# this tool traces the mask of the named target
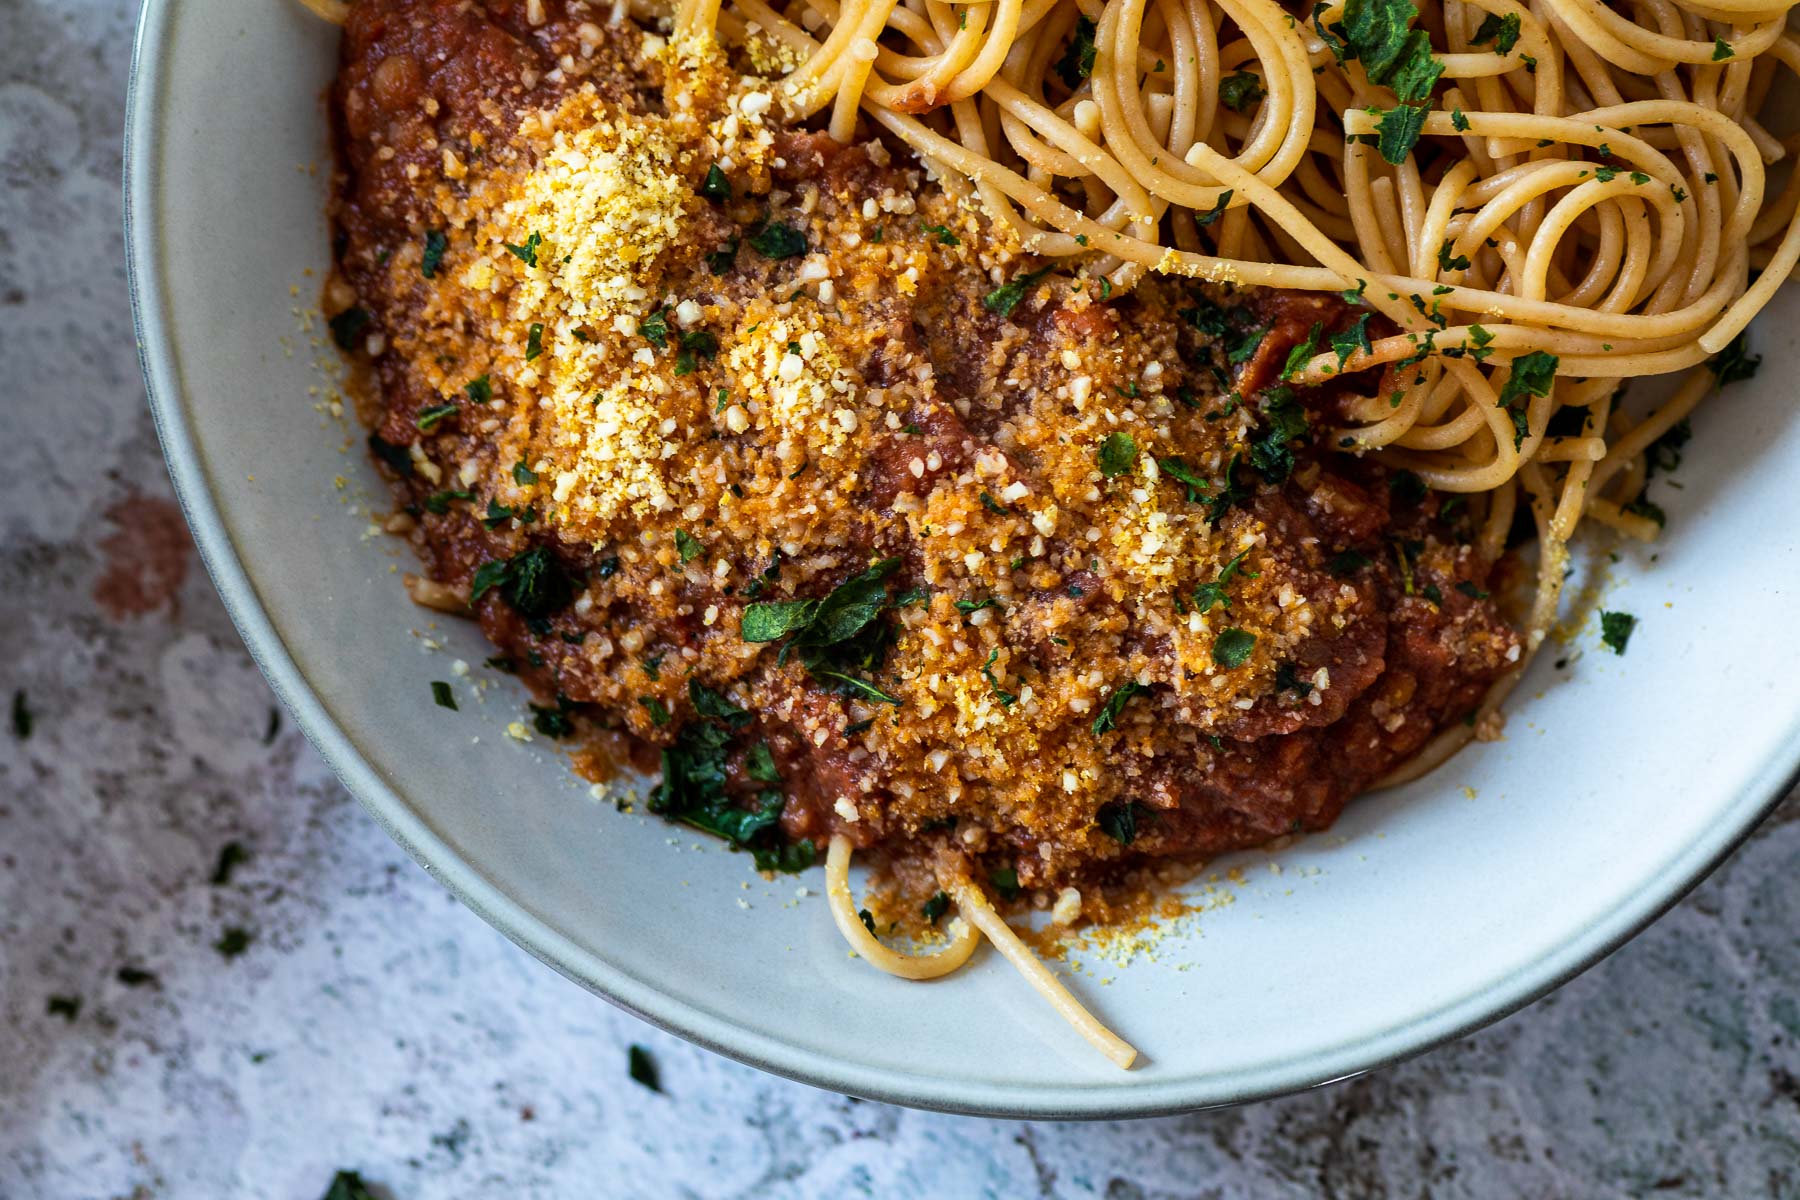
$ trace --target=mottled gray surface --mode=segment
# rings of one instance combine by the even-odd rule
[[[31,734],[0,726],[0,1197],[319,1197],[337,1166],[355,1167],[393,1197],[552,1196],[1547,1197],[1800,1196],[1800,804],[1792,801],[1721,873],[1657,926],[1586,977],[1495,1028],[1372,1078],[1240,1111],[1134,1123],[1051,1126],[950,1118],[858,1102],[770,1078],[659,1034],[560,980],[458,906],[386,838],[283,722],[186,544],[142,399],[120,262],[119,141],[131,19],[128,0],[0,0],[0,455],[0,701],[25,694]],[[626,1078],[626,1047],[643,1043],[659,1063],[665,1094],[650,1094]],[[211,882],[223,847],[237,841],[250,852],[225,883]],[[235,958],[217,948],[233,928],[251,939]]]

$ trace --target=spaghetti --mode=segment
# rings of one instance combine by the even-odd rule
[[[1412,742],[1407,760],[1368,777],[1393,784],[1428,772],[1469,738],[1495,729],[1499,706],[1556,620],[1570,541],[1585,518],[1634,538],[1654,538],[1660,521],[1639,502],[1648,475],[1647,452],[1744,363],[1743,329],[1800,262],[1800,173],[1777,189],[1768,170],[1800,147],[1800,137],[1779,135],[1763,125],[1764,106],[1782,71],[1800,71],[1800,41],[1785,30],[1789,5],[1738,1],[1635,0],[1612,8],[1593,0],[1425,0],[1328,0],[1307,11],[1256,0],[786,0],[679,0],[672,10],[650,0],[615,0],[609,23],[614,29],[635,21],[673,34],[667,72],[684,90],[670,111],[697,112],[723,102],[704,76],[719,47],[761,69],[788,124],[811,122],[840,144],[877,133],[915,153],[951,196],[1024,253],[1047,261],[1036,274],[1021,274],[982,300],[988,310],[1009,313],[1053,265],[1075,274],[1076,292],[1103,300],[1136,292],[1155,318],[1173,325],[1174,304],[1161,298],[1167,280],[1203,281],[1229,292],[1253,288],[1315,294],[1358,314],[1347,328],[1328,330],[1325,315],[1276,362],[1282,387],[1332,399],[1315,410],[1331,414],[1330,425],[1312,431],[1320,444],[1372,461],[1441,493],[1466,497],[1474,531],[1469,551],[1439,556],[1432,575],[1486,603],[1477,585],[1501,558],[1518,514],[1526,512],[1537,533],[1536,589],[1523,621],[1523,652],[1481,624],[1486,610],[1456,601],[1471,618],[1458,626],[1474,660],[1498,665],[1461,681],[1486,693],[1468,721],[1442,721],[1458,691],[1446,685],[1417,716],[1444,728]],[[846,831],[869,828],[855,802],[839,797],[835,817],[803,813],[794,827],[826,843],[827,898],[835,923],[857,954],[882,971],[909,979],[933,979],[963,966],[984,934],[1086,1039],[1123,1068],[1136,1052],[1097,1022],[1027,949],[994,907],[972,871],[988,831],[971,826],[952,839],[955,820],[922,822],[923,807],[908,811],[907,828],[937,830],[931,877],[959,910],[947,947],[932,955],[906,955],[883,945],[855,907],[847,875],[856,844]],[[1192,594],[1206,604],[1177,624],[1165,640],[1189,629],[1206,634],[1212,659],[1171,676],[1183,681],[1242,666],[1260,639],[1238,627],[1219,631],[1203,615],[1217,602],[1232,610],[1225,585],[1241,567],[1247,580],[1267,576],[1268,610],[1279,613],[1310,580],[1318,596],[1353,592],[1326,577],[1317,561],[1288,560],[1276,518],[1222,548],[1215,540],[1237,491],[1235,452],[1218,482],[1198,479],[1178,456],[1141,468],[1152,485],[1171,472],[1196,501],[1210,491],[1209,517],[1192,528],[1210,537],[1214,566]],[[816,681],[835,680],[836,693],[898,708],[912,692],[888,693],[822,648],[865,638],[874,614],[895,603],[885,580],[901,559],[883,559],[822,597],[748,606],[727,587],[743,638],[728,648],[738,662],[746,644],[790,637],[779,662],[793,649]],[[652,261],[669,251],[696,165],[683,159],[660,124],[606,131],[601,148],[567,141],[547,118],[534,127],[551,137],[535,153],[561,163],[617,162],[632,171],[630,188],[666,197],[663,226],[639,212],[618,219],[632,261]],[[535,322],[521,359],[512,334],[490,370],[512,367],[529,386],[559,387],[540,338],[571,334],[570,355],[598,355],[596,328],[634,337],[663,320],[659,341],[674,335],[686,356],[675,376],[706,374],[695,352],[738,361],[735,350],[672,328],[641,292],[637,311],[595,320],[596,306],[558,328]],[[1259,661],[1260,678],[1273,677],[1274,693],[1220,691],[1202,726],[1246,740],[1300,728],[1334,685],[1331,668],[1296,676],[1294,662]],[[499,261],[522,276],[511,312],[533,312],[517,298],[543,293],[537,273],[557,260],[538,261],[540,230],[516,225],[516,211],[552,222],[545,242],[559,250],[618,214],[584,211],[565,236],[526,180],[525,198],[502,212],[458,212],[456,219],[527,266]],[[718,663],[700,657],[689,693],[699,734],[675,734],[676,759],[665,750],[665,786],[672,795],[683,772],[703,780],[689,791],[723,790],[725,743],[755,717],[696,681]],[[1002,685],[1012,652],[1003,644],[962,646],[962,636],[998,599],[939,604],[940,627],[907,627],[939,646],[948,634],[979,666],[983,727],[994,725],[993,707],[1029,706],[1029,696]],[[550,632],[544,604],[518,596],[521,556],[443,572],[451,581],[425,581],[455,604],[477,605],[484,591],[499,587],[539,639]],[[498,306],[490,259],[477,258],[454,274],[459,288],[472,279],[481,304],[466,309],[446,290],[426,310],[460,336]],[[784,386],[807,387],[810,347],[831,345],[821,329],[801,333],[797,326],[763,359],[744,349],[742,360],[778,371]],[[1171,832],[1180,806],[1169,800],[1158,836],[1187,847],[1253,844],[1275,834],[1252,822]],[[1087,697],[1072,707],[1094,740],[1111,733],[1126,701],[1148,688],[1148,673],[1133,665],[1130,681],[1114,687],[1097,717]],[[1091,796],[1081,822],[1101,822],[1121,848],[1133,844],[1137,800],[1098,801]],[[1670,398],[1636,415],[1619,402],[1629,380],[1686,371]],[[825,215],[864,252],[884,235],[871,199],[863,210]],[[1091,789],[1092,759],[1047,735],[1038,752],[1071,755],[1060,786],[1069,795]],[[737,130],[767,108],[770,95],[738,88],[711,129]],[[739,841],[745,818],[689,805],[667,813]],[[486,530],[510,518],[515,534],[536,517],[502,479],[507,506],[489,497]],[[714,413],[733,434],[757,433],[750,409],[722,386]],[[1281,465],[1256,460],[1265,480],[1280,485],[1293,469],[1291,439],[1284,433],[1259,451]],[[398,475],[411,476],[419,463],[438,469],[417,440],[408,453],[378,436],[376,448]],[[1404,697],[1377,699],[1364,716],[1392,735],[1412,711]],[[734,300],[743,346],[782,309]],[[858,604],[869,613],[830,642],[814,622],[835,604],[839,614]],[[549,518],[567,533],[616,533],[601,517],[582,527],[572,505],[551,509]],[[640,695],[634,733],[670,723],[664,699]],[[1060,400],[1077,391],[1076,409],[1092,380],[1065,374],[1033,385]],[[980,496],[987,513],[1010,518],[1008,504],[1031,493],[996,484]],[[947,223],[904,235],[937,251],[963,245]],[[323,18],[355,24],[358,6],[335,0],[302,0]],[[388,251],[352,248],[372,286],[382,286]],[[1361,689],[1378,679],[1380,667],[1344,652],[1336,686],[1356,667]],[[471,383],[432,385],[486,404],[493,387],[486,373]],[[1099,479],[1139,470],[1137,443],[1116,472],[1106,461],[1117,434],[1101,445]],[[590,372],[569,384],[589,412],[605,409]],[[857,432],[864,417],[844,408],[830,414],[834,437]],[[684,529],[673,534],[681,569],[705,549]],[[1335,813],[1328,799],[1292,818],[1295,828],[1315,826]],[[963,279],[1003,275],[964,247]],[[1426,564],[1396,550],[1408,598]],[[469,166],[445,145],[442,170],[461,187]],[[672,476],[632,481],[652,489],[661,512],[682,511],[660,491]],[[822,302],[834,301],[827,270],[802,280]],[[576,30],[586,55],[607,35],[591,20]],[[1073,371],[1083,358],[1079,340],[1070,334],[1057,361]],[[547,0],[524,0],[525,27],[544,25]],[[510,474],[520,489],[536,484],[539,474],[522,457]],[[778,807],[766,807],[742,845],[764,838]],[[560,506],[577,487],[578,471],[559,476],[554,499]],[[788,484],[806,474],[810,459],[780,462]],[[1095,681],[1072,668],[1061,677],[1091,697]],[[373,93],[408,85],[397,69],[390,80],[371,74]],[[950,522],[956,530],[990,517],[958,510]],[[760,614],[769,632],[752,634],[749,608],[781,609]],[[1216,416],[1242,422],[1236,391]],[[426,499],[443,504],[475,494],[440,489]],[[755,778],[781,778],[766,750]],[[913,795],[913,780],[944,768],[933,754],[929,772],[894,785]],[[735,270],[736,235],[716,276]],[[795,252],[764,242],[759,252],[774,260]],[[783,559],[778,550],[757,584],[773,579]],[[565,197],[581,189],[563,181],[542,185]],[[410,352],[427,359],[433,346],[420,336]],[[882,657],[877,646],[859,649],[864,666]],[[900,742],[879,742],[876,757],[899,753]],[[588,5],[570,0],[571,21],[588,15]],[[1337,577],[1368,569],[1364,562],[1330,570]],[[1081,596],[1065,571],[1053,586]],[[1048,852],[1037,868],[1049,879],[1057,868]],[[1166,541],[1166,522],[1141,544]],[[475,484],[480,471],[465,466],[462,484]],[[912,476],[925,477],[924,457],[913,459]],[[716,197],[733,195],[721,171]],[[672,417],[657,427],[665,437],[679,424]],[[640,348],[633,362],[650,364],[656,357]],[[903,749],[922,757],[923,736]],[[940,678],[919,676],[917,695]],[[974,565],[986,556],[978,546],[965,556]],[[887,429],[901,429],[898,414],[887,412]],[[1069,551],[1076,569],[1090,551]],[[1253,550],[1261,570],[1242,565]],[[1037,539],[1057,526],[1053,512]],[[830,384],[850,392],[841,372]],[[442,259],[446,242],[426,251]],[[648,391],[670,392],[666,378]],[[556,71],[578,65],[565,55]],[[608,437],[623,427],[609,417]],[[783,439],[774,454],[793,450]]]

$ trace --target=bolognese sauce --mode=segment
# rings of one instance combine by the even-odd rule
[[[1332,346],[1367,345],[1370,319],[1339,299],[1148,277],[1121,295],[1099,274],[1033,257],[1028,240],[891,140],[843,144],[783,121],[766,77],[783,51],[755,40],[729,56],[671,42],[574,0],[361,0],[350,8],[335,91],[337,270],[350,295],[331,326],[376,382],[371,448],[392,483],[422,565],[414,598],[472,616],[535,693],[542,734],[602,729],[654,754],[663,772],[650,807],[748,847],[765,870],[805,867],[837,835],[931,891],[929,864],[953,857],[1006,898],[1077,892],[1089,916],[1104,912],[1103,885],[1148,860],[1214,855],[1329,826],[1346,803],[1466,715],[1520,654],[1462,514],[1416,479],[1319,444],[1336,392],[1286,386],[1292,364]]]

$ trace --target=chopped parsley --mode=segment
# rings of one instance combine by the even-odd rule
[[[353,306],[338,313],[329,319],[328,324],[335,344],[342,350],[347,352],[355,350],[357,344],[356,339],[371,322],[372,316],[367,309],[357,306]]]
[[[1374,314],[1364,311],[1350,327],[1332,335],[1330,339],[1331,346],[1338,356],[1338,365],[1341,370],[1350,358],[1359,351],[1365,354],[1372,353],[1372,345],[1368,331],[1368,325]]]
[[[445,231],[435,229],[426,231],[421,261],[421,274],[428,279],[434,278],[445,254],[449,242]]]
[[[666,310],[659,309],[639,322],[638,333],[660,349],[666,349],[668,344],[669,328]]]
[[[1354,550],[1344,550],[1333,555],[1327,562],[1327,569],[1335,576],[1344,577],[1352,574],[1370,565],[1372,560],[1366,555]]]
[[[575,725],[572,716],[574,709],[573,703],[566,697],[558,695],[555,707],[527,704],[533,716],[533,726],[542,735],[555,739],[571,737],[575,732]]]
[[[1226,587],[1239,572],[1248,553],[1247,549],[1235,556],[1224,565],[1214,581],[1198,585],[1193,594],[1194,607],[1203,615],[1216,605],[1229,611],[1231,603]],[[1257,572],[1242,570],[1243,577],[1252,579],[1261,577]]]
[[[1108,803],[1101,807],[1096,814],[1096,824],[1101,831],[1125,847],[1130,845],[1137,839],[1140,823],[1148,824],[1155,819],[1155,811],[1134,801]]]
[[[1003,901],[1012,901],[1018,897],[1021,890],[1016,869],[1011,867],[992,870],[989,879]]]
[[[644,707],[653,725],[659,728],[667,726],[671,720],[671,714],[659,698],[648,696],[640,696],[638,700],[639,704]]]
[[[458,412],[458,407],[454,402],[426,407],[415,415],[415,423],[420,432],[428,432],[448,417],[454,416]]]
[[[769,222],[749,239],[750,246],[765,257],[779,259],[794,257],[806,253],[808,241],[802,233],[790,226],[780,222]]]
[[[432,681],[430,687],[433,698],[436,705],[453,711],[458,711],[458,706],[450,684],[444,681]]]
[[[628,1048],[628,1075],[631,1080],[651,1091],[660,1093],[662,1090],[657,1066],[648,1051],[642,1045],[632,1044]]]
[[[1549,394],[1559,362],[1558,356],[1543,351],[1535,351],[1513,360],[1509,377],[1499,396],[1499,404],[1510,412],[1515,428],[1515,447],[1519,446],[1529,431],[1527,419],[1528,397],[1542,397]]]
[[[372,432],[367,440],[371,453],[402,478],[413,474],[413,464],[408,446],[389,442]]]
[[[534,268],[538,266],[538,250],[542,243],[541,235],[534,231],[528,237],[524,244],[519,245],[503,242],[504,248],[529,267]]]
[[[1264,434],[1251,444],[1251,463],[1270,483],[1278,485],[1285,482],[1293,470],[1295,459],[1291,444],[1307,434],[1309,427],[1305,410],[1289,388],[1271,388],[1262,398],[1259,408],[1266,423]]]
[[[1139,456],[1138,446],[1131,434],[1120,431],[1111,434],[1102,442],[1097,454],[1097,462],[1103,477],[1111,479],[1130,472],[1136,464]]]
[[[705,550],[703,544],[685,530],[677,529],[674,536],[680,561],[685,564],[704,554]]]
[[[1224,104],[1234,112],[1245,113],[1267,94],[1260,77],[1254,73],[1241,70],[1219,82],[1219,97]]]
[[[934,924],[943,916],[948,909],[950,901],[948,895],[940,889],[932,895],[921,908],[921,915],[927,923]]]
[[[1096,24],[1085,16],[1078,18],[1072,39],[1060,59],[1054,64],[1053,69],[1066,87],[1072,92],[1091,75],[1097,56],[1097,47],[1095,42]]]
[[[1216,664],[1228,670],[1236,669],[1247,661],[1254,649],[1257,639],[1255,635],[1235,627],[1222,630],[1214,642],[1212,657]]]
[[[984,307],[1007,319],[1032,287],[1052,269],[1047,267],[1036,271],[1017,276],[1007,283],[984,295],[982,302]]]
[[[1301,370],[1316,352],[1323,329],[1322,322],[1315,322],[1304,340],[1291,348],[1279,376],[1281,380],[1290,379]]]
[[[1190,503],[1202,503],[1206,498],[1204,493],[1210,491],[1211,485],[1209,481],[1200,476],[1180,457],[1172,456],[1156,460],[1161,473],[1185,486],[1187,490],[1187,498]]]
[[[720,249],[706,254],[706,261],[709,271],[716,276],[722,276],[729,272],[734,265],[741,241],[738,235],[734,234]]]
[[[526,361],[531,361],[540,356],[543,351],[542,344],[543,324],[534,322],[529,325],[525,356]]]
[[[213,948],[223,957],[229,960],[237,957],[246,951],[254,939],[254,935],[241,927],[232,926],[224,929],[219,939],[213,943]]]
[[[1600,614],[1602,643],[1615,654],[1621,656],[1625,653],[1628,642],[1637,624],[1637,618],[1629,613],[1602,611]]]
[[[249,861],[251,855],[242,843],[232,840],[221,847],[213,872],[209,879],[209,884],[213,886],[228,886],[232,874],[237,867]]]
[[[922,232],[934,235],[936,241],[940,244],[950,246],[960,246],[960,239],[946,226],[939,224],[937,225],[925,225],[920,228]]]
[[[11,727],[16,740],[23,741],[31,737],[34,725],[34,715],[29,707],[25,691],[20,688],[13,693],[11,705]]]
[[[1146,693],[1149,689],[1134,680],[1128,680],[1113,690],[1106,700],[1091,727],[1093,735],[1098,737],[1116,728],[1118,719],[1128,701],[1133,697],[1141,693]]]
[[[496,589],[514,610],[526,617],[546,617],[566,606],[575,594],[575,581],[547,547],[539,545],[505,560],[489,560],[477,569],[472,580],[470,606],[474,606],[487,591]]]
[[[1197,226],[1204,228],[1213,224],[1227,211],[1234,193],[1233,189],[1225,189],[1216,199],[1212,208],[1204,213],[1195,212],[1194,217]]]
[[[321,1200],[376,1200],[375,1194],[370,1190],[356,1171],[339,1170],[334,1176],[328,1190]]]
[[[681,334],[675,373],[678,377],[695,372],[698,358],[713,358],[717,353],[720,344],[715,334],[706,330],[697,330]]]
[[[729,181],[725,173],[716,162],[710,165],[699,190],[702,196],[709,200],[717,202],[729,200],[732,194]]]
[[[1516,13],[1508,13],[1503,16],[1490,12],[1485,15],[1470,42],[1477,45],[1492,41],[1495,45],[1495,54],[1504,55],[1510,53],[1520,37],[1521,29],[1521,17]]]
[[[745,642],[762,643],[791,639],[782,647],[779,663],[795,652],[810,674],[821,683],[862,698],[898,706],[902,702],[860,676],[880,668],[892,633],[888,625],[878,619],[892,604],[886,580],[900,565],[901,559],[891,558],[878,562],[840,585],[822,598],[751,603],[744,611],[740,623],[740,635]]]
[[[1714,46],[1710,61],[1719,62],[1735,57],[1735,50],[1721,37],[1715,37]]]
[[[1000,703],[1003,708],[1010,708],[1017,700],[1019,696],[1002,688],[992,669],[998,654],[998,647],[994,647],[990,653],[980,672],[990,687],[991,693]]]
[[[1397,166],[1408,156],[1422,131],[1426,108],[1444,66],[1432,53],[1427,32],[1413,27],[1419,15],[1410,0],[1348,0],[1342,10],[1342,21],[1327,28],[1315,9],[1314,23],[1322,39],[1340,63],[1352,58],[1360,60],[1370,82],[1392,88],[1402,105],[1384,113],[1379,122],[1378,149],[1386,161]]]
[[[1753,378],[1759,369],[1762,360],[1761,356],[1748,354],[1747,333],[1740,331],[1707,365],[1717,378],[1721,387],[1733,383]]]
[[[82,999],[78,996],[51,995],[46,1000],[46,1015],[58,1016],[71,1024],[78,1018],[82,1005]]]
[[[491,402],[493,393],[489,375],[484,374],[464,385],[463,390],[468,396],[472,403],[485,404]]]

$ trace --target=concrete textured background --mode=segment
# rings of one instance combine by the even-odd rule
[[[0,455],[0,705],[21,694],[29,720],[0,722],[0,1198],[321,1197],[335,1168],[353,1167],[391,1198],[556,1196],[1429,1197],[1800,1197],[1800,803],[1792,799],[1730,863],[1664,920],[1593,972],[1497,1027],[1375,1076],[1248,1109],[1142,1122],[1046,1125],[953,1118],[860,1102],[768,1077],[662,1035],[554,976],[460,907],[391,843],[280,716],[194,557],[164,472],[138,376],[120,248],[120,133],[133,10],[131,0],[0,0]],[[652,1094],[626,1076],[630,1043],[654,1055],[665,1091]],[[249,857],[217,882],[221,850],[235,842]]]

